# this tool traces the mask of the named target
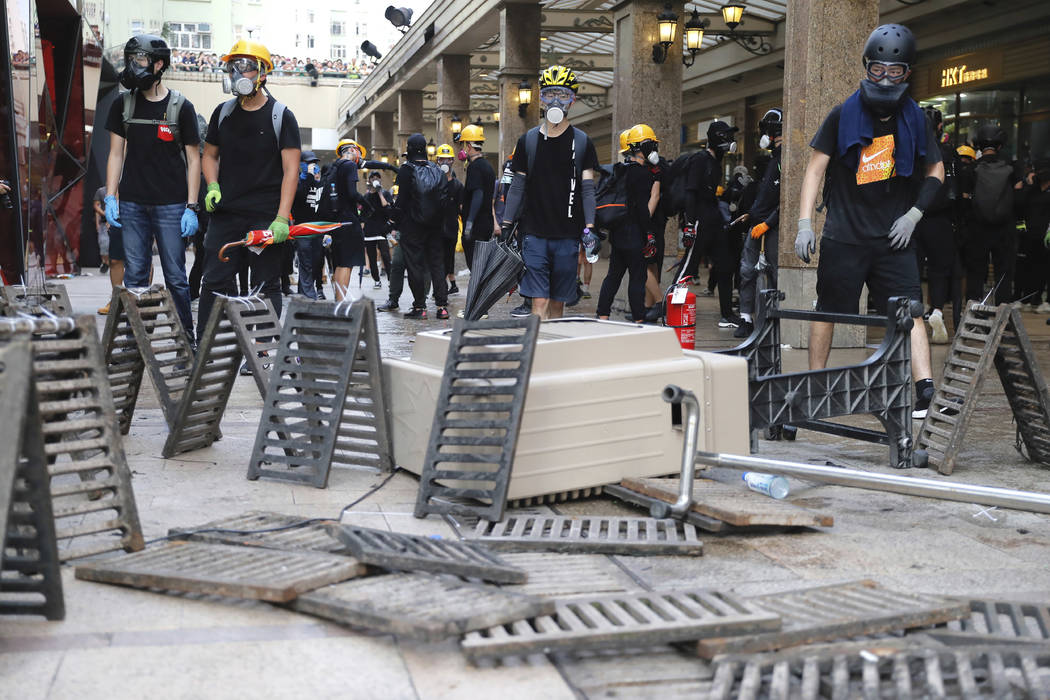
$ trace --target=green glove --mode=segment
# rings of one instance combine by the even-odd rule
[[[1048,228],[1048,229],[1043,240],[1044,245],[1046,248],[1050,248],[1050,228]]]
[[[207,185],[207,192],[205,196],[205,207],[208,213],[213,212],[222,198],[219,184],[216,182]]]
[[[289,236],[289,220],[282,216],[277,216],[275,220],[270,224],[269,229],[273,235],[273,243],[282,243],[288,240]]]

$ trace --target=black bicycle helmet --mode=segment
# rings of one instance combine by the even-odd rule
[[[1004,131],[997,124],[987,123],[980,126],[977,131],[974,142],[978,149],[993,148],[998,148],[1005,144],[1006,138]]]
[[[145,34],[136,35],[129,39],[125,46],[124,51],[125,58],[129,55],[140,51],[145,52],[151,57],[151,61],[162,60],[163,64],[161,70],[162,71],[166,70],[170,65],[171,50],[165,40],[160,36]]]
[[[878,27],[870,34],[864,46],[863,61],[865,65],[870,61],[877,61],[887,63],[901,63],[912,65],[916,59],[916,43],[912,32],[905,26],[898,24],[886,24]]]
[[[763,116],[759,122],[759,128],[760,134],[766,135],[771,138],[775,138],[782,135],[783,121],[783,113],[781,109],[774,108],[767,111]]]

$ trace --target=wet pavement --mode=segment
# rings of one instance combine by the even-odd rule
[[[194,595],[167,595],[75,580],[68,565],[63,572],[67,613],[62,623],[29,618],[0,618],[0,698],[122,698],[253,697],[474,698],[494,690],[503,698],[605,697],[613,687],[619,696],[649,695],[639,683],[666,681],[669,688],[702,682],[711,667],[685,651],[668,647],[618,654],[524,658],[478,669],[466,663],[454,640],[432,644],[347,629],[267,604]],[[585,556],[626,588],[655,590],[717,588],[748,596],[867,577],[896,590],[1050,602],[1050,516],[793,481],[790,502],[834,515],[835,526],[819,530],[767,530],[749,534],[703,535],[703,557]],[[165,460],[159,455],[168,431],[149,382],[145,381],[125,447],[146,539],[161,537],[172,527],[187,527],[250,510],[270,510],[310,517],[332,517],[382,480],[375,473],[334,466],[327,490],[244,477],[262,406],[252,378],[239,377],[222,424],[223,439],[210,447]],[[1050,467],[1029,463],[1016,451],[1008,404],[996,378],[987,380],[954,475],[942,478],[934,470],[914,470],[914,476],[1050,493]],[[401,471],[388,484],[348,512],[343,521],[391,530],[448,537],[456,535],[446,520],[412,518],[417,480]],[[761,442],[759,455],[814,464],[836,464],[876,472],[888,472],[886,447],[802,431],[795,442]],[[451,326],[449,321],[409,321],[395,314],[379,314],[380,342],[384,356],[409,356],[415,332]],[[64,281],[77,313],[92,313],[109,299],[107,278],[97,274]],[[731,331],[717,330],[717,299],[702,295],[698,299],[698,347],[731,347]],[[532,508],[542,513],[641,515],[617,501],[601,497]],[[1043,315],[1022,313],[1044,373],[1050,373],[1050,330]],[[595,267],[591,298],[573,312],[592,317],[605,261]],[[378,291],[367,277],[360,288],[354,278],[351,293],[386,300],[386,280]],[[805,351],[786,349],[783,362],[788,372],[805,367]],[[853,364],[871,350],[834,351],[831,364]],[[453,314],[462,307],[468,277],[459,276],[460,294],[449,301]],[[503,316],[520,302],[517,296],[494,307],[492,316]],[[933,364],[939,373],[948,346],[934,346]],[[711,473],[716,479],[740,479],[738,474]],[[857,424],[875,427],[872,419],[855,419]],[[410,307],[407,287],[400,306]]]

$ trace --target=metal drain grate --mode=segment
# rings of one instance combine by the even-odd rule
[[[251,511],[240,515],[209,522],[192,528],[173,528],[168,530],[168,536],[193,541],[217,543],[291,550],[306,550],[345,554],[349,553],[349,549],[329,534],[322,522],[312,523],[306,526],[282,529],[303,521],[303,517],[270,512]],[[208,530],[224,530],[228,532],[208,532]],[[269,532],[255,532],[261,530],[274,530]]]
[[[68,317],[73,315],[72,306],[66,289],[64,285],[53,283],[46,283],[42,286],[8,285],[0,285],[0,312],[8,316],[16,316],[20,312],[35,314],[39,313],[43,310],[54,315]]]
[[[632,517],[585,517],[530,515],[517,515],[496,523],[479,520],[474,531],[465,538],[487,545],[491,549],[506,551],[528,551],[579,552],[597,554],[651,555],[685,555],[698,556],[702,554],[702,543],[697,539],[695,527],[676,520]]]
[[[539,317],[530,316],[524,319],[467,321],[456,321],[450,342],[426,455],[421,474],[415,513],[420,518],[430,513],[475,515],[490,521],[499,521],[503,515],[539,327]]]
[[[63,620],[65,611],[41,424],[31,370],[31,349],[27,340],[16,340],[0,351],[0,614],[41,615],[50,620]]]
[[[527,572],[528,582],[519,585],[505,586],[509,590],[550,598],[563,598],[577,596],[592,596],[596,594],[620,592],[638,589],[637,584],[619,567],[607,557],[600,556],[529,552],[525,553],[504,553],[501,557],[504,561]]]
[[[968,602],[970,614],[959,621],[949,622],[946,628],[937,628],[923,631],[929,636],[941,642],[952,644],[1050,644],[1050,605],[1044,603],[1038,604],[996,600],[973,599]]]
[[[374,307],[370,299],[361,299],[349,306],[294,298],[290,303],[248,471],[249,480],[262,477],[326,487],[332,461],[386,470],[393,469],[387,403],[383,387]]]
[[[707,697],[711,699],[789,698],[801,700],[829,698],[1047,698],[1050,694],[1050,651],[1033,651],[976,649],[952,651],[925,649],[880,655],[866,650],[855,654],[834,654],[782,661],[759,659],[748,661],[728,660],[717,665],[711,689]]]
[[[553,602],[491,586],[465,582],[455,577],[408,573],[399,573],[355,580],[326,587],[300,597],[293,605],[295,610],[352,626],[428,641],[434,641],[515,620],[554,612]]]
[[[698,645],[698,653],[707,659],[724,653],[750,653],[806,644],[907,629],[945,622],[963,617],[969,612],[965,602],[932,595],[889,591],[881,588],[872,580],[809,588],[748,598],[747,603],[757,609],[779,613],[783,619],[783,626],[779,631],[703,640]]]
[[[82,316],[76,319],[73,332],[61,335],[41,334],[32,336],[33,369],[51,482],[52,509],[62,561],[118,550],[135,551],[142,548],[143,540],[128,467],[120,437],[94,317]],[[0,330],[0,345],[12,337]]]
[[[77,566],[75,573],[77,579],[129,586],[264,600],[272,602],[287,602],[308,591],[365,574],[365,566],[346,556],[304,551],[285,551],[271,549],[191,542],[170,542],[162,546],[116,558]]]
[[[694,592],[651,592],[611,595],[559,601],[555,614],[515,622],[468,634],[462,642],[462,649],[471,660],[487,657],[615,647],[637,647],[692,640],[735,632],[741,634],[779,628],[779,615],[757,609],[722,592],[701,590]]]
[[[483,547],[478,545],[383,531],[362,527],[334,524],[328,526],[329,533],[348,546],[353,556],[365,563],[390,569],[436,573],[445,573],[503,583],[524,583],[527,579],[527,572],[509,565]]]
[[[121,435],[128,434],[132,417],[137,401],[145,369],[145,364],[140,354],[134,332],[127,315],[123,310],[123,298],[120,289],[114,288],[103,333],[102,345],[111,392]]]
[[[245,360],[252,369],[252,376],[259,390],[261,396],[265,397],[271,374],[272,363],[277,353],[282,330],[279,319],[268,299],[253,297],[245,298],[229,298],[225,307],[226,316],[233,327],[236,338]]]

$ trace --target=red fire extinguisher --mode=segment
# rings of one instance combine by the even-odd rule
[[[692,277],[684,277],[677,282],[669,289],[665,302],[666,311],[665,316],[665,325],[675,329],[680,344],[683,349],[695,349],[696,299],[696,295],[689,290],[689,283]]]

